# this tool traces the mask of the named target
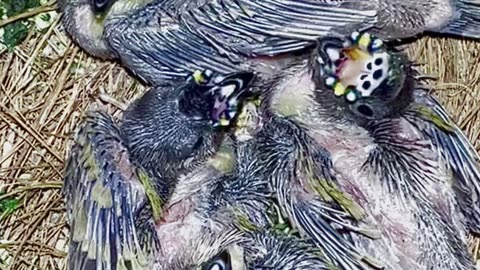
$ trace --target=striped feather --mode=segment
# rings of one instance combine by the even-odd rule
[[[408,138],[401,133],[405,131],[401,128],[403,117],[394,119],[384,119],[376,122],[368,127],[375,144],[375,149],[371,151],[363,169],[368,170],[377,176],[385,190],[385,194],[397,198],[402,204],[402,209],[408,209],[413,212],[416,225],[414,237],[421,251],[416,261],[426,269],[453,269],[472,270],[473,266],[464,237],[462,226],[457,227],[457,222],[461,223],[454,214],[457,206],[453,194],[446,193],[441,195],[437,193],[439,188],[449,184],[442,176],[439,163],[431,155],[431,145],[429,141],[422,138]],[[434,196],[443,196],[438,199]]]
[[[303,129],[287,119],[273,118],[269,125],[265,127],[259,143],[262,147],[261,154],[266,163],[271,184],[283,213],[289,218],[291,223],[305,236],[312,240],[322,251],[328,260],[342,269],[370,269],[368,265],[381,269],[381,263],[361,252],[340,233],[338,229],[360,233],[364,231],[355,226],[354,217],[342,205],[343,201],[338,201],[328,195],[318,193],[312,185],[312,181],[324,179],[328,182],[335,183],[336,179],[331,173],[331,166],[328,155],[324,150],[315,151],[315,143],[307,135]]]
[[[65,195],[70,231],[70,247],[68,261],[68,269],[76,270],[83,269],[127,269],[126,264],[131,264],[133,270],[150,269],[156,252],[159,247],[154,228],[152,210],[148,203],[146,193],[137,174],[136,168],[130,161],[119,131],[109,115],[99,112],[90,112],[86,118],[86,124],[79,132],[66,167],[63,191]]]
[[[476,234],[480,233],[480,180],[479,157],[475,150],[463,133],[455,124],[437,100],[421,89],[415,93],[415,102],[411,108],[406,113],[406,118],[412,124],[416,126],[430,141],[441,155],[446,162],[447,167],[453,171],[453,185],[454,189],[457,193],[457,199],[461,205],[461,209],[468,221],[469,229]],[[430,116],[421,113],[422,109],[430,112]]]
[[[349,27],[372,25],[376,22],[376,11],[358,8],[368,5],[368,0],[348,0],[332,2],[313,0],[255,0],[251,1],[241,0],[213,0],[209,1],[161,1],[147,5],[140,16],[131,16],[117,20],[113,19],[108,22],[105,32],[109,43],[121,58],[124,64],[145,80],[153,84],[158,84],[166,80],[182,78],[191,70],[208,68],[224,74],[249,69],[248,59],[258,56],[271,56],[301,50],[311,45],[321,36]]]

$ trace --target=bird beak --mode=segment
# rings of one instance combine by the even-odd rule
[[[388,54],[383,51],[383,41],[367,33],[353,32],[350,37],[346,39],[332,38],[327,38],[320,40],[319,47],[319,56],[320,72],[326,86],[332,90],[336,96],[344,96],[348,102],[355,102],[358,98],[370,96],[373,91],[378,87],[388,74]],[[379,60],[378,64],[373,64],[375,59]]]
[[[236,120],[234,128],[235,128],[234,135],[238,141],[246,141],[251,139],[256,134],[258,129],[261,128],[261,124],[262,122],[259,114],[260,98],[250,100],[246,101],[243,105],[237,119]]]
[[[357,47],[352,47],[348,48],[342,49],[345,56],[354,61],[363,60],[369,59],[371,56],[372,55],[362,50]]]
[[[211,80],[214,82],[208,82],[214,86],[210,90],[213,102],[213,107],[210,113],[212,121],[214,127],[223,128],[228,128],[235,127],[235,122],[244,104],[250,100],[255,96],[248,87],[254,77],[254,74],[250,72],[240,72],[224,76],[220,76]],[[195,80],[195,73],[193,79]]]

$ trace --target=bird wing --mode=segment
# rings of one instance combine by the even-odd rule
[[[212,0],[208,1],[162,1],[148,6],[137,15],[118,22],[113,21],[108,24],[106,33],[109,43],[122,59],[125,65],[147,81],[154,84],[167,79],[185,76],[193,70],[209,68],[222,74],[249,68],[247,59],[259,56],[269,56],[298,51],[312,45],[318,37],[337,31],[348,33],[356,28],[373,25],[376,21],[376,12],[370,0],[338,0],[334,1],[320,0]]]
[[[127,150],[124,145],[118,129],[109,115],[99,112],[90,112],[86,117],[86,124],[78,134],[66,167],[63,192],[66,198],[67,214],[70,226],[70,248],[68,261],[69,269],[75,270],[84,269],[149,269],[153,258],[152,256],[158,247],[152,216],[152,208],[158,209],[159,199],[152,194],[153,189],[150,185],[147,174],[134,166],[129,159]],[[158,211],[153,211],[154,216],[158,215]]]
[[[474,148],[457,125],[453,121],[445,110],[437,100],[426,92],[422,90],[418,90],[415,94],[415,103],[410,110],[406,111],[406,118],[422,132],[433,144],[438,150],[447,164],[447,168],[453,172],[454,185],[454,189],[457,194],[457,199],[468,222],[470,230],[475,233],[480,233],[480,173],[479,162],[480,158]]]
[[[364,216],[364,210],[337,187],[329,154],[319,146],[317,147],[313,139],[310,139],[304,130],[292,121],[287,119],[273,118],[270,126],[265,127],[267,136],[263,136],[261,143],[263,151],[258,155],[265,155],[266,167],[271,168],[268,174],[279,204],[282,210],[287,216],[296,229],[304,235],[310,238],[323,252],[330,261],[343,269],[356,270],[371,269],[368,265],[377,268],[381,268],[383,264],[356,248],[347,238],[348,233],[344,234],[340,232],[352,232],[362,234],[369,237],[374,237],[379,234],[356,226],[356,221]]]

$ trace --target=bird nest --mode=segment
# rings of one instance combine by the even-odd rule
[[[120,116],[123,107],[115,101],[126,104],[143,92],[144,88],[124,71],[118,64],[97,60],[88,56],[68,38],[59,23],[58,14],[52,13],[52,22],[44,31],[31,32],[22,43],[10,51],[6,49],[0,49],[0,265],[0,269],[64,269],[67,247],[68,229],[65,225],[64,205],[61,193],[63,169],[76,128],[81,124],[81,116],[88,109],[95,107],[104,108],[116,116]],[[480,124],[477,120],[480,116],[480,43],[459,40],[424,38],[408,47],[412,59],[425,65],[421,67],[425,74],[437,79],[430,82],[434,93],[438,96],[457,123],[465,132],[478,151],[480,147]],[[480,240],[471,239],[471,249],[478,255]],[[46,9],[26,14],[23,18],[52,9]],[[0,21],[0,28],[6,22]]]

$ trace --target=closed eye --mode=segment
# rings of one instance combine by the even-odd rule
[[[93,9],[95,13],[101,13],[105,12],[112,3],[115,0],[90,0],[94,3],[92,3]]]
[[[228,251],[223,251],[214,257],[209,261],[202,266],[202,270],[231,270],[232,268],[230,255]]]

